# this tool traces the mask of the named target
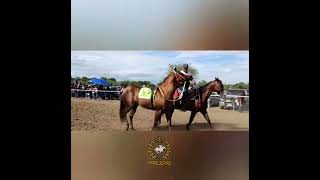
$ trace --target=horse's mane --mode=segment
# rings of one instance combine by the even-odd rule
[[[213,82],[214,81],[211,81],[209,82],[204,85],[203,85],[197,89],[201,92],[202,93],[204,88],[205,90],[209,84]],[[217,81],[221,83],[222,84],[221,80],[219,79],[214,79]],[[195,91],[196,91],[196,89],[192,90]]]
[[[159,85],[163,84],[168,78],[171,74],[171,73],[159,84]]]
[[[211,83],[213,82],[211,81],[207,83],[208,84],[203,85],[200,87],[199,88],[200,90],[201,88],[201,90],[205,88]]]

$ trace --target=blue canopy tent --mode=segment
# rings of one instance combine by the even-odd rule
[[[109,86],[113,85],[105,80],[101,79],[94,78],[90,80],[89,81],[90,84],[98,85]]]

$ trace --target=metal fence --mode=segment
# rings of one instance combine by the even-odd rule
[[[89,90],[75,89],[71,89],[71,97],[80,98],[100,99],[107,100],[119,100],[120,95],[121,91],[103,90]]]
[[[121,92],[122,91],[103,90],[89,90],[75,89],[71,89],[71,97],[80,98],[100,99],[107,100],[119,100],[119,99]],[[239,112],[245,111],[249,111],[249,96],[239,96],[233,95],[231,99],[230,97],[229,100],[231,100],[231,104],[230,102],[228,103],[232,106],[227,106],[225,107],[230,108],[235,111],[241,111]],[[244,97],[244,102],[239,102],[239,97]],[[208,100],[208,107],[212,107],[214,106],[210,106],[209,103],[210,100]],[[220,102],[218,106],[220,107]]]
[[[232,110],[237,111],[241,111],[239,112],[245,111],[249,111],[249,96],[234,96],[231,98],[232,104]],[[241,101],[241,97],[245,98],[244,99],[244,101]]]
[[[249,111],[249,96],[244,96],[232,95],[230,98],[230,96],[227,98],[222,98],[218,95],[211,95],[208,100],[208,107],[219,107],[225,109],[231,109],[235,111],[241,111],[239,112],[245,111]]]

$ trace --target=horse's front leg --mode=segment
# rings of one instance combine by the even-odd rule
[[[196,111],[192,111],[190,116],[188,124],[187,123],[186,129],[189,130],[189,126],[190,126],[197,112]]]
[[[166,112],[166,117],[167,121],[169,124],[169,131],[171,131],[171,126],[172,128],[171,121],[172,115],[174,111],[174,109],[172,110],[170,110]]]
[[[154,124],[152,129],[150,130],[152,130],[157,127],[158,127],[158,121],[162,120],[161,119],[162,111],[160,110],[156,110],[155,113]]]

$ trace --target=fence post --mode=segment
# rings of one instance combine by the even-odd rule
[[[233,110],[234,112],[235,99],[234,97],[232,102]]]

